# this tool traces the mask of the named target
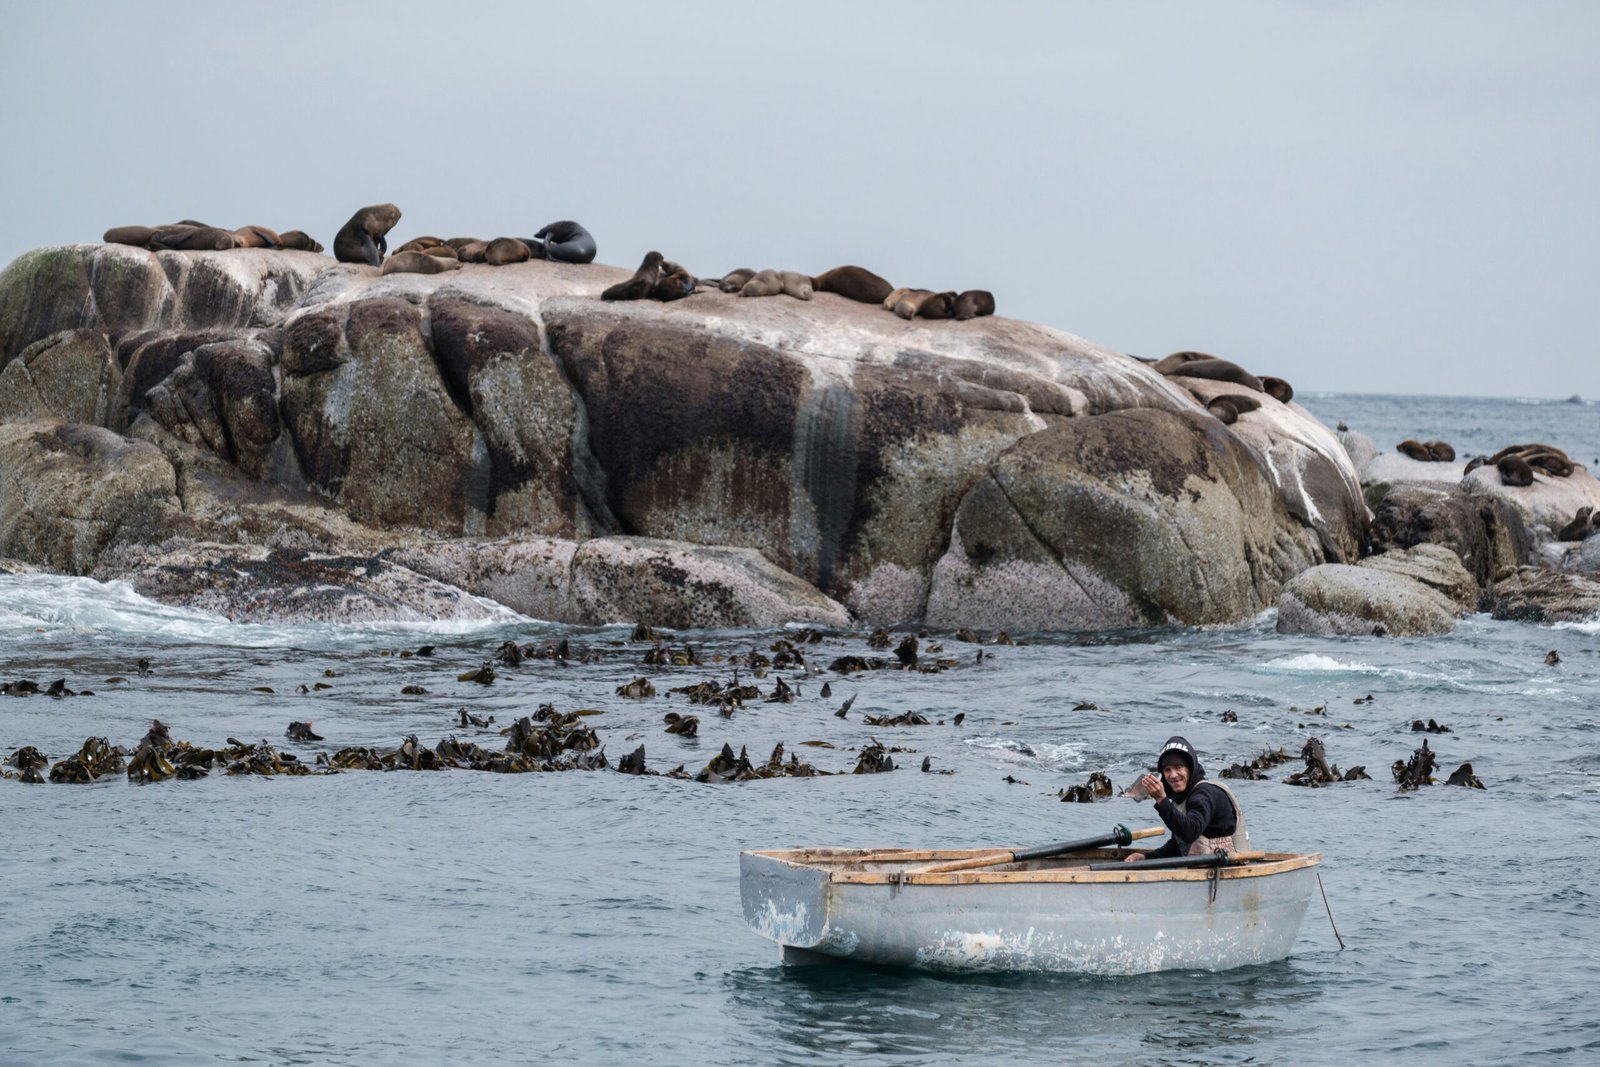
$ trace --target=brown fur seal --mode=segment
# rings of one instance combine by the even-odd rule
[[[456,247],[457,256],[462,262],[471,263],[484,263],[489,242],[483,240],[475,239]]]
[[[855,301],[872,304],[881,304],[894,288],[887,280],[864,268],[851,264],[834,268],[814,277],[812,283],[814,291],[834,293]]]
[[[1579,508],[1574,519],[1559,530],[1556,536],[1558,541],[1567,542],[1583,541],[1589,535],[1591,516],[1594,510],[1588,506]]]
[[[276,232],[266,227],[251,224],[232,231],[236,240],[236,247],[245,248],[262,248],[277,249],[283,247],[282,237]]]
[[[726,293],[736,293],[740,291],[745,283],[749,281],[757,272],[750,268],[739,268],[723,276],[718,283],[719,291]]]
[[[364,263],[371,266],[380,266],[387,251],[386,235],[400,219],[401,211],[393,204],[380,204],[364,207],[357,211],[338,232],[334,242],[334,255],[339,262],[352,263]]]
[[[781,275],[777,270],[760,270],[750,278],[740,289],[740,297],[766,297],[778,295],[783,292],[783,280]]]
[[[957,294],[953,291],[947,291],[936,293],[931,293],[921,301],[916,310],[917,317],[928,319],[949,319],[954,317]]]
[[[103,242],[109,244],[118,244],[134,246],[142,248],[146,247],[155,232],[155,228],[144,226],[121,226],[108,229],[103,236]]]
[[[532,258],[532,253],[527,244],[520,239],[508,237],[499,237],[488,242],[485,252],[484,262],[490,265],[499,266],[525,262]]]
[[[446,244],[443,240],[434,236],[421,236],[408,241],[395,249],[394,254],[410,251],[426,251],[431,248]]]
[[[632,278],[609,287],[601,293],[601,300],[606,301],[638,300],[648,297],[660,278],[663,255],[658,251],[649,251]]]
[[[446,244],[441,244],[428,247],[420,250],[429,255],[441,258],[456,260],[460,258],[455,249]]]
[[[1453,462],[1457,456],[1453,447],[1446,442],[1435,440],[1423,442],[1423,446],[1429,454],[1429,458],[1435,462]]]
[[[1413,439],[1408,439],[1399,443],[1396,448],[1398,452],[1412,459],[1425,462],[1431,462],[1433,457],[1426,446],[1420,442]]]
[[[800,300],[807,301],[811,300],[814,292],[812,280],[810,276],[791,271],[779,271],[783,294]]]
[[[1156,362],[1154,366],[1156,372],[1165,375],[1170,375],[1178,372],[1178,368],[1185,364],[1202,360],[1210,360],[1219,358],[1206,353],[1190,351],[1183,351],[1173,353]]]
[[[975,317],[992,316],[995,311],[995,299],[991,292],[983,290],[968,290],[960,293],[956,298],[953,317],[958,320],[967,320]]]
[[[663,260],[657,282],[651,287],[650,296],[658,301],[669,302],[684,298],[694,293],[698,283],[696,278],[682,266],[674,262]]]
[[[1174,370],[1162,372],[1172,376],[1191,377],[1217,381],[1225,381],[1244,386],[1258,392],[1264,391],[1259,378],[1228,360],[1213,357],[1187,361],[1178,364]],[[1167,359],[1157,364],[1158,371]]]
[[[1206,403],[1206,410],[1225,425],[1232,425],[1237,422],[1239,415],[1239,410],[1232,402],[1234,396],[1219,396]]]
[[[1286,380],[1271,376],[1261,376],[1260,378],[1264,391],[1270,396],[1282,403],[1286,404],[1293,400],[1294,393],[1292,387]]]
[[[179,224],[155,229],[147,245],[151,251],[174,250],[196,251],[233,249],[237,240],[232,232],[214,227],[206,227],[187,224]]]
[[[1557,477],[1568,477],[1575,471],[1575,466],[1565,453],[1552,447],[1545,446],[1527,449],[1517,454],[1531,466]]]
[[[324,251],[324,247],[321,243],[316,241],[303,231],[297,230],[291,230],[280,235],[283,248],[291,250],[305,251],[315,253],[320,253]]]
[[[1534,479],[1532,467],[1520,455],[1512,454],[1499,459],[1497,465],[1503,485],[1514,487],[1526,487],[1533,485]]]
[[[399,273],[434,274],[461,268],[461,264],[457,260],[434,256],[418,251],[409,251],[391,256],[383,264],[379,274],[384,275]]]

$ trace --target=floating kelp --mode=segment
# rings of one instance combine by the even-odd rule
[[[487,728],[495,722],[494,716],[484,717],[472,714],[465,708],[460,708],[459,713],[459,725],[464,728],[469,727]]]
[[[679,735],[685,737],[697,737],[700,720],[695,716],[684,716],[674,712],[669,712],[664,718],[667,733]]]
[[[909,710],[899,715],[893,716],[863,716],[864,724],[872,726],[898,726],[929,725],[930,721],[927,717],[919,713]]]
[[[1115,791],[1108,775],[1102,772],[1093,772],[1084,784],[1066,787],[1058,792],[1059,799],[1063,802],[1089,803],[1111,797]]]
[[[836,658],[827,669],[839,673],[844,674],[885,669],[889,666],[888,661],[880,658],[866,658],[854,655],[847,655]]]
[[[1292,785],[1316,787],[1344,780],[1336,766],[1331,766],[1326,757],[1323,743],[1319,738],[1310,737],[1302,747],[1301,756],[1305,763],[1305,768],[1289,776],[1283,781]]]
[[[125,754],[121,749],[113,747],[104,737],[92,737],[85,740],[78,753],[59,762],[50,768],[50,781],[61,783],[87,783],[107,774],[117,773],[125,769]]]
[[[616,695],[634,699],[641,699],[656,696],[655,687],[647,678],[640,676],[616,689]]]
[[[872,739],[870,744],[859,754],[853,773],[857,774],[886,772],[895,769],[895,765],[886,748],[876,739]]]
[[[1395,761],[1391,768],[1393,776],[1401,791],[1415,790],[1424,785],[1435,783],[1432,775],[1435,765],[1435,754],[1429,749],[1428,742],[1424,739],[1421,747],[1413,752],[1412,756],[1406,761]]]

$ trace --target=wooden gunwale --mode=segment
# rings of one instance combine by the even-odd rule
[[[1086,867],[1021,865],[1026,869],[993,868],[942,873],[909,874],[899,869],[862,870],[857,865],[868,863],[905,863],[950,860],[991,854],[994,850],[866,850],[805,848],[789,850],[761,850],[754,853],[797,865],[825,869],[832,884],[895,885],[979,885],[1076,883],[1099,884],[1206,881],[1216,873],[1223,881],[1264,877],[1319,865],[1322,854],[1268,853],[1265,860],[1229,867],[1155,870],[1091,871]],[[1096,850],[1072,855],[1078,863],[1117,858],[1126,853],[1119,850]]]

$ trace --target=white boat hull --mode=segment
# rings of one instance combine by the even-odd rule
[[[1084,857],[1075,866],[1011,865],[990,871],[905,878],[903,872],[930,858],[960,858],[964,853],[905,853],[916,859],[903,862],[851,862],[851,850],[807,850],[741,854],[741,892],[745,918],[754,929],[782,946],[785,963],[814,963],[834,960],[945,971],[1036,971],[1123,975],[1178,969],[1220,970],[1281,960],[1290,953],[1308,904],[1320,857],[1284,856],[1268,863],[1224,869],[1215,880],[1209,871],[1090,872]],[[855,856],[882,858],[885,852],[857,850]]]

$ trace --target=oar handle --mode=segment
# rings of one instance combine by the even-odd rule
[[[1120,825],[1113,829],[1112,833],[1103,837],[1016,850],[1013,854],[1014,861],[1037,859],[1089,848],[1116,846],[1125,846],[1137,840],[1166,833],[1165,827],[1152,827],[1131,831]]]
[[[1164,826],[1131,831],[1119,824],[1110,835],[1019,850],[1005,850],[986,853],[960,860],[950,861],[905,870],[904,875],[917,875],[947,873],[1057,855],[1069,852],[1115,845],[1124,846],[1136,840],[1165,833]]]

